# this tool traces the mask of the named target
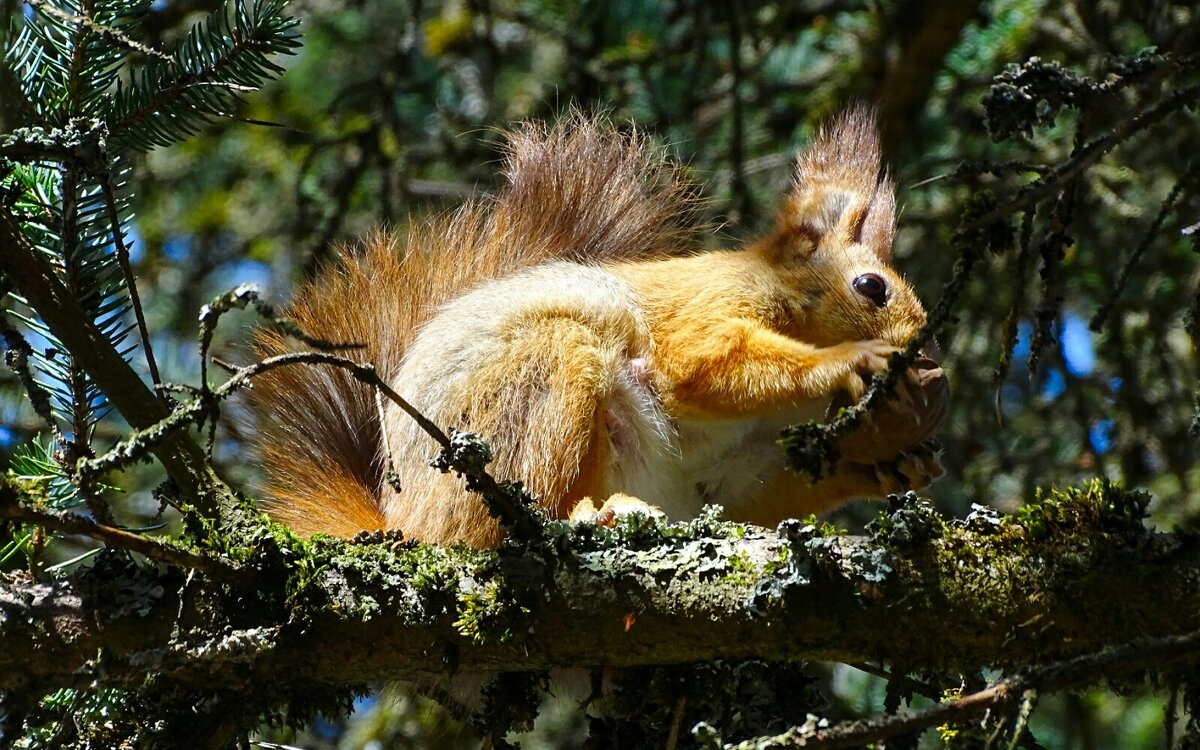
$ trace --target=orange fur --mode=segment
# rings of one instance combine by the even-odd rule
[[[735,519],[774,523],[783,515],[823,511],[847,499],[927,483],[936,472],[936,458],[896,445],[896,466],[843,463],[833,476],[815,484],[784,474],[774,434],[786,422],[821,415],[836,392],[861,393],[868,377],[917,332],[926,316],[910,287],[889,265],[895,213],[891,184],[881,173],[873,118],[864,110],[852,110],[828,125],[798,158],[796,183],[784,198],[777,226],[767,237],[738,251],[694,252],[694,193],[678,172],[637,136],[575,114],[550,130],[527,124],[511,135],[504,172],[510,182],[494,199],[469,204],[453,215],[412,230],[402,239],[379,234],[298,292],[289,313],[309,333],[331,340],[364,342],[381,375],[436,424],[482,433],[493,446],[493,475],[523,480],[556,518],[610,496],[627,509],[640,497],[674,515],[689,515],[711,500],[726,503]],[[267,509],[306,532],[352,534],[360,528],[395,527],[420,540],[496,545],[500,529],[454,477],[436,475],[425,465],[434,446],[395,406],[387,406],[381,423],[371,393],[339,372],[295,367],[277,370],[254,387],[268,474]],[[854,284],[865,273],[887,285],[886,303],[866,297]],[[289,350],[288,341],[263,332],[258,347],[263,355]],[[401,481],[399,493],[381,481],[382,465],[390,458]],[[383,433],[393,452],[383,456]]]

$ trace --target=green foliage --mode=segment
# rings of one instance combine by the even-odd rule
[[[134,326],[129,318],[130,302],[119,261],[112,249],[109,208],[128,211],[128,206],[112,206],[100,182],[68,167],[38,163],[12,166],[8,175],[0,181],[0,189],[8,189],[20,197],[12,208],[26,234],[57,271],[98,330],[126,357],[135,347],[128,340]],[[34,348],[40,383],[51,393],[51,402],[60,427],[86,452],[93,426],[109,411],[103,395],[49,328],[33,312],[14,314],[46,343]],[[113,164],[118,177],[127,170],[118,163]],[[25,300],[14,292],[14,299],[24,306]],[[119,190],[125,185],[119,181],[114,187]]]
[[[124,86],[119,82],[101,119],[108,123],[112,142],[116,147],[127,146],[140,150],[168,146],[194,134],[217,118],[232,116],[240,93],[257,90],[265,81],[282,73],[284,69],[272,61],[274,56],[293,53],[300,44],[295,29],[299,21],[286,14],[287,0],[253,0],[252,6],[243,1],[224,5],[203,23],[192,27],[171,58],[152,57],[132,75],[130,83]]]
[[[18,447],[10,462],[9,477],[23,485],[23,495],[40,497],[48,508],[63,510],[78,505],[78,492],[55,455],[53,441],[42,442],[39,437]],[[23,525],[12,531],[0,546],[0,568],[18,553],[22,553],[28,558],[34,553],[33,542],[36,531],[31,527]]]
[[[128,219],[128,205],[113,198],[114,192],[122,191],[126,168],[117,158],[108,163],[102,156],[88,167],[45,159],[0,162],[0,187],[16,197],[12,208],[25,233],[56,268],[83,309],[107,339],[127,355],[132,347],[125,343],[132,327],[128,319],[129,301],[110,232],[126,232],[123,226],[110,226],[112,216]],[[119,36],[133,29],[141,10],[127,2],[100,3],[91,10],[92,25],[79,22],[81,7],[71,2],[47,7],[21,17],[21,29],[3,52],[24,104],[18,124],[28,123],[43,132],[56,131],[64,139],[96,146],[101,134],[93,130],[120,69],[118,64],[125,51],[95,29],[108,28]],[[54,335],[33,313],[21,317],[48,345],[36,348],[41,383],[51,391],[56,416],[70,435],[77,455],[87,452],[92,427],[104,412],[103,396]]]
[[[17,740],[14,746],[20,748],[87,746],[116,746],[128,734],[130,727],[125,724],[123,715],[128,709],[126,702],[129,696],[123,691],[112,689],[86,691],[64,688],[44,696],[35,710],[40,720],[35,728],[25,737]]]
[[[224,9],[193,31],[173,59],[132,40],[150,6],[138,0],[105,0],[85,5],[65,0],[39,5],[19,18],[20,32],[8,36],[3,58],[18,97],[14,125],[24,125],[0,147],[0,192],[7,196],[4,207],[104,339],[127,361],[134,349],[133,293],[128,246],[132,213],[129,201],[127,149],[172,144],[216,116],[229,114],[228,103],[280,70],[267,56],[295,48],[294,20],[284,16],[282,3],[258,2],[251,8],[237,4],[231,21]],[[36,338],[32,360],[38,386],[48,391],[59,477],[55,486],[57,505],[80,504],[85,496],[76,490],[75,462],[93,455],[93,432],[111,408],[91,377],[22,295],[13,290],[14,314]],[[142,335],[151,377],[160,379],[144,325]],[[5,558],[29,540],[20,535],[4,543]],[[92,503],[91,512],[102,520],[109,515],[103,504]],[[138,67],[134,58],[147,56]]]
[[[938,15],[956,3],[547,3],[536,0],[419,4],[390,0],[349,5],[321,0],[304,4],[306,46],[280,81],[275,56],[297,50],[296,25],[279,2],[234,3],[194,26],[176,3],[58,0],[15,14],[0,80],[0,129],[16,137],[0,146],[0,199],[110,341],[132,358],[131,303],[115,237],[142,239],[135,254],[164,381],[195,382],[194,321],[201,304],[236,283],[269,280],[277,292],[312,272],[334,241],[351,241],[369,227],[455,206],[464,196],[494,185],[497,130],[516,119],[552,117],[572,103],[597,105],[658,135],[710,188],[709,212],[723,228],[711,244],[727,244],[766,225],[790,173],[790,155],[823,117],[850,99],[880,102],[888,158],[903,208],[895,258],[932,310],[940,299],[940,358],[952,377],[955,406],[941,434],[949,476],[931,489],[931,502],[900,499],[869,531],[891,547],[913,549],[952,530],[1017,546],[1034,543],[1065,523],[1136,540],[1144,523],[1200,525],[1200,471],[1192,428],[1196,401],[1195,332],[1183,328],[1183,313],[1200,309],[1194,274],[1198,181],[1196,10],[1191,3],[989,0],[953,23]],[[33,444],[11,460],[62,508],[77,500],[70,479],[75,460],[123,428],[93,384],[29,309],[17,302],[63,441]],[[278,587],[292,603],[313,596],[336,542],[278,537],[277,545],[214,541],[217,531],[198,522],[192,531],[239,564],[263,565],[270,554],[304,560]],[[1032,721],[1043,743],[1084,746],[1071,722],[1103,724],[1104,714],[1128,705],[1111,697],[1040,702]],[[366,580],[407,577],[430,589],[453,589],[437,562],[454,551],[412,551],[398,570],[362,544],[353,569]],[[642,546],[690,531],[632,518],[614,530],[547,530],[554,544]],[[0,379],[1,452],[46,429],[11,379]],[[504,610],[498,591],[462,603],[470,626],[499,637],[522,613]],[[122,504],[133,518],[155,512],[155,473],[131,469],[119,481],[134,490]],[[228,477],[251,478],[240,433],[220,434],[213,453]],[[783,528],[813,550],[835,542],[836,529],[815,520]],[[1151,728],[1129,720],[1109,746],[1151,746]],[[342,595],[326,603],[332,611],[370,618],[380,605]],[[710,516],[696,522],[695,533],[735,536],[745,530]],[[0,559],[29,548],[28,528],[0,539]],[[652,712],[657,730],[670,723],[672,705],[666,692]],[[241,356],[229,333],[219,333],[213,349],[231,360]],[[854,528],[875,512],[851,509],[836,522]],[[811,426],[793,434],[820,450],[823,433]],[[1167,106],[1161,119],[1142,128],[1143,114]],[[811,580],[812,562],[793,571],[796,581]],[[845,699],[845,716],[873,707]],[[1082,491],[1038,492],[1040,487],[1073,485]],[[247,127],[244,120],[281,123],[279,128]],[[345,692],[321,703],[344,708]],[[443,725],[424,716],[408,726]],[[1124,484],[1088,485],[1097,476]]]
[[[240,92],[250,91],[281,70],[269,58],[296,48],[295,24],[280,2],[234,3],[193,28],[174,56],[168,56],[134,39],[151,8],[148,0],[103,0],[85,5],[65,0],[58,3],[39,3],[17,18],[18,30],[5,36],[4,71],[11,80],[16,105],[7,111],[13,131],[0,142],[0,191],[5,209],[104,339],[127,361],[135,348],[129,247],[132,213],[128,188],[129,150],[171,145],[221,116],[229,116]],[[111,410],[106,396],[20,292],[2,286],[16,306],[12,313],[33,337],[32,364],[38,385],[48,392],[56,445],[52,454],[59,467],[58,505],[83,502],[76,491],[75,463],[94,454],[92,443],[96,426]],[[159,380],[146,329],[142,333],[150,375]],[[108,517],[102,505],[92,505],[94,515]]]
[[[75,490],[70,484],[70,479],[54,456],[52,442],[41,443],[40,438],[20,446],[15,452],[10,463],[10,473],[16,480],[33,483],[41,488],[47,506],[56,510],[64,510],[75,503]]]
[[[0,67],[0,126],[0,208],[7,227],[15,224],[95,330],[122,357],[128,359],[134,348],[133,294],[128,243],[131,236],[130,150],[174,143],[217,117],[230,115],[238,93],[252,90],[280,70],[268,57],[295,48],[294,20],[284,15],[284,3],[262,2],[221,11],[196,28],[173,58],[135,40],[150,9],[148,0],[102,0],[85,3],[63,0],[32,5],[3,36],[3,63]],[[88,480],[85,491],[76,463],[93,455],[94,431],[110,410],[107,397],[26,299],[15,290],[21,279],[6,279],[7,263],[0,266],[0,314],[24,323],[24,334],[1,319],[9,363],[53,437],[46,442],[36,439],[21,445],[10,457],[9,480],[24,486],[23,495],[40,497],[39,510],[66,511],[87,499],[93,518],[110,522],[110,509],[99,493],[113,488]],[[29,706],[30,696],[14,696],[0,712],[11,725],[0,729],[5,746],[111,746],[143,729],[140,716],[129,726],[129,714],[143,708],[133,694],[104,690],[60,690]],[[48,566],[39,559],[49,535],[24,523],[0,525],[0,566],[22,553],[46,575],[96,555],[98,547]],[[147,363],[153,379],[159,379],[146,339]],[[12,734],[30,712],[24,738]],[[4,439],[16,438],[5,426]]]
[[[72,0],[63,0],[57,3],[35,6],[20,18],[20,30],[5,51],[5,59],[13,73],[31,124],[47,129],[68,127],[73,119],[104,120],[110,103],[108,90],[117,83],[123,59],[129,50],[114,42],[135,32],[146,9],[146,4],[122,0],[83,4]]]

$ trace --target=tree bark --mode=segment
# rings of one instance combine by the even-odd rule
[[[773,532],[704,519],[668,529],[623,526],[616,531],[549,524],[540,539],[498,552],[385,543],[356,544],[261,533],[236,553],[242,580],[228,584],[170,568],[151,569],[110,556],[89,571],[52,583],[12,575],[0,582],[0,691],[81,682],[132,687],[152,671],[178,684],[232,688],[270,683],[340,685],[466,672],[546,670],[561,667],[623,666],[747,658],[882,661],[907,667],[972,669],[1036,664],[1080,655],[1137,638],[1181,634],[1200,628],[1200,549],[1186,537],[1144,530],[1121,489],[1095,486],[1031,506],[1020,518],[981,513],[948,525],[923,503],[897,503],[869,537],[845,537],[793,522]]]

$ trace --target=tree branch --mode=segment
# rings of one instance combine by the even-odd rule
[[[38,509],[27,503],[11,502],[7,492],[0,491],[0,518],[35,525],[52,531],[91,538],[113,547],[139,553],[150,559],[183,568],[200,570],[217,577],[231,577],[236,569],[225,559],[213,556],[206,556],[164,543],[159,540],[112,526],[94,522],[78,514]]]
[[[1200,84],[1194,84],[1177,90],[1148,109],[1138,111],[1130,118],[1120,123],[1106,134],[1087,143],[1075,150],[1070,158],[1022,188],[1011,198],[1001,203],[992,210],[974,218],[964,226],[960,227],[960,231],[968,232],[986,227],[993,222],[1010,216],[1028,208],[1059,191],[1107,153],[1136,134],[1158,123],[1167,116],[1181,109],[1193,105],[1200,96]]]
[[[1141,496],[1099,484],[1029,506],[1019,518],[980,513],[948,525],[923,504],[898,503],[867,538],[832,537],[792,521],[773,533],[707,519],[660,529],[651,522],[622,521],[617,530],[549,523],[544,545],[485,551],[395,543],[353,544],[331,539],[301,540],[280,532],[257,533],[239,555],[241,581],[219,585],[195,575],[184,597],[181,573],[130,568],[103,573],[103,591],[121,592],[114,599],[95,592],[95,575],[51,585],[13,578],[0,585],[0,691],[85,678],[113,686],[141,684],[148,669],[182,685],[342,685],[443,674],[452,667],[465,672],[537,671],[560,667],[627,666],[744,658],[884,661],[934,669],[1005,668],[1072,658],[1141,638],[1178,636],[1200,629],[1200,549],[1183,537],[1142,530],[1137,515]],[[88,666],[99,652],[104,655],[102,673]]]
[[[909,711],[894,715],[841,723],[833,726],[816,728],[796,727],[778,736],[758,738],[735,745],[731,750],[772,750],[776,748],[804,748],[827,750],[859,747],[888,738],[920,731],[939,724],[960,722],[993,708],[1014,702],[1032,690],[1049,692],[1083,684],[1102,677],[1114,677],[1117,673],[1193,659],[1200,650],[1200,630],[1185,634],[1155,639],[1142,639],[1036,669],[1028,669],[979,691],[916,711]]]
[[[169,417],[168,408],[146,385],[132,368],[96,328],[45,260],[26,242],[12,216],[7,211],[0,211],[0,250],[5,258],[6,272],[13,284],[134,429],[145,429]],[[187,434],[176,432],[165,437],[152,451],[187,498],[206,516],[216,517],[217,502],[213,493],[223,487],[208,464],[202,449]]]

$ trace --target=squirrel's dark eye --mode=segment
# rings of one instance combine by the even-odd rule
[[[853,280],[853,287],[856,292],[870,301],[878,307],[883,307],[887,301],[887,283],[880,275],[873,273],[868,273],[859,276]]]

